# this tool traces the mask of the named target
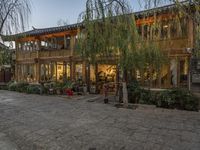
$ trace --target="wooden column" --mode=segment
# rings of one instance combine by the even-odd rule
[[[63,63],[63,82],[66,82],[67,80],[66,65],[67,65],[65,61]]]
[[[158,88],[161,88],[162,84],[161,86],[161,69],[159,69],[158,72]]]
[[[37,40],[37,44],[36,48],[37,46],[36,50],[41,50],[41,41],[39,40]]]
[[[166,84],[167,88],[169,88],[171,87],[171,76],[170,65],[168,65],[167,70],[168,68],[167,81],[167,86]]]
[[[194,40],[196,35],[195,34],[194,27],[194,23],[192,18],[189,18],[188,21],[188,44],[190,45],[187,45],[191,48],[194,48],[195,44],[195,41]]]
[[[71,80],[75,80],[75,62],[71,61],[70,64],[70,78]]]
[[[40,82],[40,74],[41,76],[40,69],[40,62],[38,60],[38,63],[37,61],[35,65],[36,69],[36,81],[39,82]]]
[[[177,58],[177,87],[180,87],[180,60],[181,59]]]
[[[70,44],[71,56],[73,56],[74,52],[75,38],[74,34],[73,36],[71,36],[70,40]]]
[[[142,32],[141,30],[142,34],[141,35],[143,41],[144,39],[144,25],[140,25],[142,26]]]
[[[64,49],[67,49],[67,38],[65,34],[64,37]]]
[[[56,82],[57,80],[57,62],[55,62],[56,70]]]
[[[51,49],[55,48],[54,47],[54,41],[52,37],[51,39]]]
[[[98,64],[96,62],[95,67],[95,71],[96,83],[96,93],[99,93],[98,88]]]
[[[83,82],[87,83],[86,82],[87,77],[86,79],[87,72],[87,67],[86,69],[87,66],[85,61],[83,61],[82,64],[82,78]]]
[[[18,76],[18,64],[16,62],[15,67],[15,72],[14,79],[18,82],[19,81]]]

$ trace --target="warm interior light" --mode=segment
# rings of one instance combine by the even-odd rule
[[[165,25],[162,27],[167,28],[168,28],[168,25]]]

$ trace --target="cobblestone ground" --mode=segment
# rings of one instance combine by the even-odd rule
[[[0,150],[7,150],[17,149],[22,150],[41,150],[45,149],[60,150],[70,149],[75,150],[133,150],[141,149],[154,150],[160,149],[167,150],[200,150],[200,113],[183,111],[160,109],[138,109],[134,110],[121,108],[116,108],[111,105],[106,105],[102,103],[94,102],[87,102],[92,96],[86,96],[83,100],[70,99],[52,96],[29,95],[5,91],[0,91]]]

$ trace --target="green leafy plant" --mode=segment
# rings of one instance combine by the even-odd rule
[[[32,85],[28,85],[27,89],[27,93],[30,94],[40,94],[44,93],[44,89],[43,86],[42,86],[39,84],[30,84]]]
[[[72,89],[73,87],[73,83],[71,81],[67,81],[63,87],[63,89]]]
[[[157,101],[157,106],[159,107],[176,109],[187,110],[194,111],[198,111],[199,107],[199,102],[198,98],[197,98],[190,92],[186,90],[175,88],[173,89],[161,92],[158,96]]]
[[[12,91],[16,91],[17,87],[17,83],[11,82],[13,83],[9,83],[8,86],[8,90]]]

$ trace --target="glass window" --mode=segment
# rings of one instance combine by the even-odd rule
[[[57,65],[57,80],[62,81],[63,81],[63,70],[64,72],[63,62],[58,62]]]
[[[82,79],[83,75],[83,68],[82,64],[76,64],[75,69],[76,76],[76,80],[82,80],[83,78]]]

